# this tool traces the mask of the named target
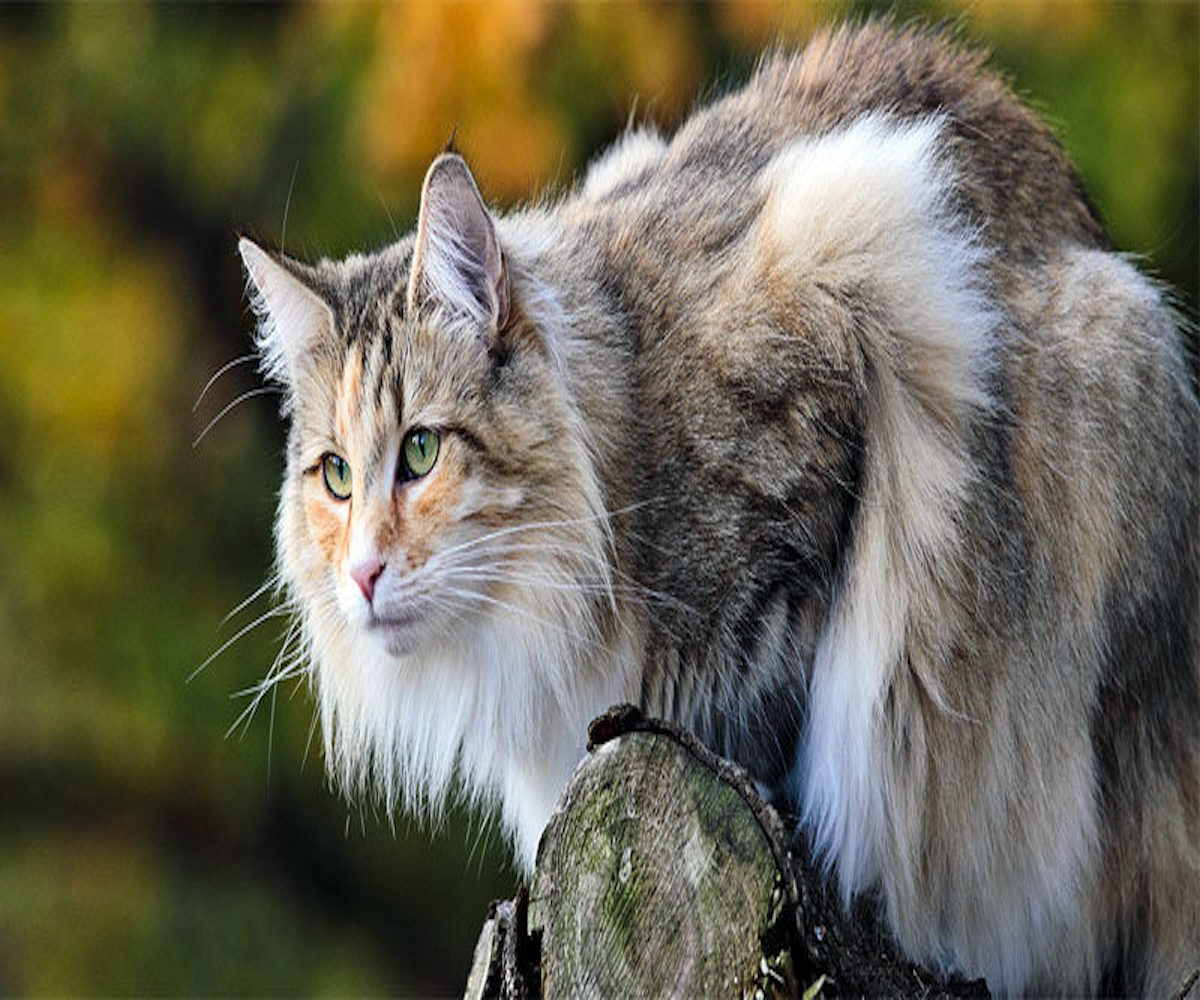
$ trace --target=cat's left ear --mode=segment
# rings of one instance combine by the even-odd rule
[[[441,154],[428,169],[423,186],[417,234],[407,293],[408,314],[415,315],[423,308],[436,308],[471,325],[490,350],[509,319],[509,296],[506,266],[494,223],[464,160],[455,153]]]

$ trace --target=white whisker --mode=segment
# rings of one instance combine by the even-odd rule
[[[267,693],[278,684],[294,677],[303,677],[307,669],[301,657],[293,656],[285,662],[277,662],[277,667],[261,680],[231,693],[229,697],[233,700],[248,697],[259,698]]]
[[[234,721],[224,735],[228,738],[244,722],[246,722],[239,739],[244,739],[259,705],[264,697],[275,690],[277,684],[290,678],[303,674],[307,668],[303,664],[291,663],[278,673],[255,686],[236,693],[233,697],[247,696],[253,693],[253,698]]]
[[[304,751],[302,757],[300,768],[302,773],[311,748],[314,735],[320,718],[318,713],[314,711],[308,730]]]
[[[212,387],[222,375],[234,368],[257,358],[257,354],[249,353],[231,360],[222,365],[209,379],[194,403],[192,409],[193,413],[197,410]]]
[[[641,586],[622,584],[591,583],[574,580],[559,580],[496,568],[455,570],[451,575],[456,580],[464,580],[516,584],[558,592],[607,597],[611,594],[616,594],[628,599],[641,599],[647,606],[652,599],[664,604],[674,605],[678,603],[666,595],[660,595]]]
[[[274,711],[274,692],[279,683],[293,676],[301,676],[307,672],[307,660],[303,647],[293,650],[292,644],[300,628],[300,619],[293,617],[282,639],[279,650],[265,678],[257,684],[232,694],[231,698],[243,697],[253,694],[255,699],[238,718],[226,733],[226,739],[245,717],[246,727],[242,735],[243,739],[252,719],[254,712],[262,697],[269,689],[272,693],[272,719]]]
[[[197,676],[210,664],[240,638],[269,619],[290,613],[291,609],[286,606],[278,606],[269,610],[247,625],[242,628],[220,646],[204,661],[189,674],[185,683],[189,683]]]
[[[569,518],[558,520],[543,520],[508,526],[493,531],[451,547],[437,554],[443,556],[467,549],[491,540],[524,532],[565,527],[575,527],[590,524],[600,523],[647,506],[653,501],[642,501],[611,512],[574,518]]]
[[[269,590],[273,588],[277,585],[278,579],[273,573],[264,583],[238,604],[222,619],[221,624],[223,625],[235,617],[243,610]]]
[[[290,205],[294,187],[298,173],[299,165],[299,158],[295,163],[285,200],[279,249],[281,253],[285,251],[287,227]]]
[[[193,442],[191,447],[195,448],[221,419],[229,412],[242,402],[254,397],[269,394],[279,394],[280,390],[274,386],[263,386],[243,393],[222,409],[205,427]]]
[[[273,736],[278,686],[272,686],[268,735],[267,758],[266,764],[268,788],[270,784],[271,767],[273,744]]]
[[[549,630],[557,632],[576,642],[589,645],[594,645],[595,641],[588,637],[579,635],[561,625],[546,620],[514,604],[477,592],[447,586],[447,590],[454,595],[498,607]]]

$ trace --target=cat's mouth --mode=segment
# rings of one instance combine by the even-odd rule
[[[421,623],[425,617],[417,608],[405,608],[401,609],[390,609],[383,613],[372,613],[367,623],[368,631],[382,640],[389,653],[398,654],[411,651],[418,642]]]

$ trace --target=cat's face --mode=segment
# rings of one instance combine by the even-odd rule
[[[284,580],[321,631],[345,634],[353,643],[402,658],[440,644],[464,643],[499,616],[516,627],[564,619],[554,606],[579,599],[579,594],[557,590],[556,580],[604,576],[603,525],[591,520],[587,458],[569,431],[552,357],[536,325],[509,298],[509,279],[492,224],[460,160],[445,157],[430,168],[417,237],[371,257],[308,268],[244,243],[241,249],[260,300],[267,371],[286,385],[292,417],[279,523],[279,551]]]
[[[296,560],[312,599],[336,606],[342,621],[393,654],[406,654],[449,634],[460,633],[501,606],[521,602],[517,586],[534,554],[528,525],[556,518],[552,470],[538,460],[553,451],[552,424],[540,418],[535,402],[538,382],[536,358],[508,359],[524,369],[519,386],[495,386],[494,360],[476,344],[407,318],[379,316],[379,325],[342,349],[329,352],[301,382],[319,383],[296,398],[285,505],[285,544],[304,554]]]
[[[289,499],[299,507],[297,543],[310,548],[316,587],[324,583],[343,620],[352,628],[369,634],[391,654],[407,653],[476,610],[488,589],[481,578],[486,534],[510,521],[521,498],[488,468],[478,415],[461,399],[465,381],[477,396],[482,389],[478,371],[447,379],[451,366],[466,367],[459,356],[437,362],[436,339],[402,321],[398,330],[383,329],[339,352],[318,377],[327,382],[327,392],[297,402],[295,456],[289,477],[299,484]],[[384,363],[384,337],[402,346],[390,365]]]

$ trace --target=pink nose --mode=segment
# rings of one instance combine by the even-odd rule
[[[350,574],[357,584],[368,602],[372,602],[375,585],[384,568],[384,564],[372,557],[350,568]]]

